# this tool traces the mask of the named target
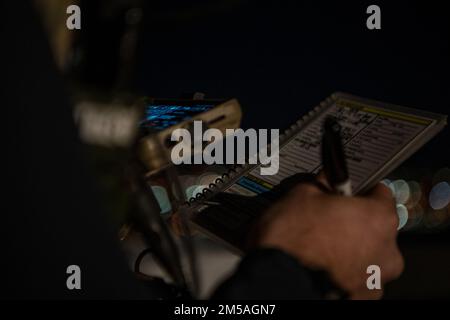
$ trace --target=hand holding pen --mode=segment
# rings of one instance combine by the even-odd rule
[[[352,190],[351,181],[349,177],[348,170],[346,162],[345,153],[340,132],[341,131],[341,127],[334,117],[327,117],[324,122],[323,128],[322,149],[323,170],[328,184],[334,193],[346,196],[352,196]],[[398,229],[400,229],[406,224],[402,220],[398,211],[399,219]]]
[[[350,196],[352,195],[352,187],[348,172],[341,136],[341,127],[334,117],[327,117],[324,122],[323,128],[322,147],[322,152],[323,170],[328,183],[334,192],[341,195]]]

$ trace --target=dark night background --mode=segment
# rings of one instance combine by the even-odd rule
[[[284,128],[335,91],[342,91],[372,99],[446,114],[450,114],[450,14],[443,1],[293,1],[213,0],[207,1],[163,0],[144,2],[144,21],[140,35],[134,76],[129,90],[156,97],[177,97],[181,92],[202,91],[209,97],[234,97],[239,99],[244,112],[243,127]],[[387,290],[387,297],[450,297],[450,254],[448,234],[408,236],[400,239],[406,261],[405,274]],[[85,62],[91,72],[83,80],[107,87],[111,86],[115,57],[113,40],[108,37],[108,28],[99,23],[94,13],[101,2],[84,1],[81,6],[83,14],[82,38],[98,49]],[[450,165],[449,148],[449,129],[448,127],[407,162],[410,167],[435,169]],[[382,30],[368,30],[366,26],[366,7],[375,3],[381,7]],[[30,21],[17,10],[9,13],[10,17],[1,23],[26,24]],[[21,58],[21,69],[35,70],[29,61],[34,58],[33,52],[21,52],[17,59]],[[24,160],[14,164],[20,169],[32,163]],[[46,100],[44,93],[36,91],[36,96]],[[37,42],[38,37],[29,37],[30,43]],[[74,157],[71,165],[77,164]]]
[[[212,97],[237,97],[241,103],[244,112],[243,127],[284,128],[334,91],[343,91],[373,99],[447,114],[449,109],[450,20],[443,1],[354,1],[350,2],[310,1],[197,0],[193,1],[168,0],[144,2],[144,23],[140,37],[135,74],[132,89],[153,97],[175,97],[183,92],[201,91]],[[108,32],[101,27],[93,14],[98,6],[95,1],[86,1],[85,27],[90,43],[98,47],[97,53],[90,60],[90,68],[96,70],[93,81],[108,83],[113,72],[105,61],[116,59],[109,49]],[[444,152],[447,130],[423,149],[418,157],[420,163],[439,166],[450,163],[449,158]],[[366,9],[372,3],[381,7],[382,30],[368,30],[366,26]],[[438,152],[439,157],[429,156]],[[104,63],[98,64],[100,58]]]

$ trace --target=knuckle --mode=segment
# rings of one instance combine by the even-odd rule
[[[387,199],[392,199],[393,197],[393,193],[391,189],[387,186],[382,183],[378,183],[377,187],[381,195]]]
[[[295,196],[296,197],[303,197],[306,195],[307,195],[311,194],[314,189],[314,186],[310,184],[306,183],[299,183],[292,189],[291,194]]]
[[[367,204],[368,210],[371,214],[372,223],[376,228],[380,228],[388,232],[392,232],[397,230],[398,224],[398,217],[396,213],[395,208],[389,203],[381,201],[371,201]]]

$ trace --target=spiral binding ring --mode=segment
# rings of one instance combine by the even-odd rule
[[[238,168],[243,166],[242,165],[238,165],[231,168],[225,173],[224,173],[219,177],[215,179],[214,183],[210,183],[207,188],[204,188],[201,193],[196,194],[194,197],[188,198],[190,199],[184,203],[189,206],[193,203],[205,198],[209,195],[207,194],[212,194],[215,192],[212,190],[220,188],[219,187],[219,185],[223,185],[239,171]]]
[[[243,169],[245,168],[245,165],[235,165],[234,167],[230,168],[227,172],[223,174],[212,183],[210,183],[208,187],[203,189],[201,193],[198,193],[195,197],[191,197],[188,201],[185,202],[188,206],[202,199],[205,199],[209,194],[213,194],[215,192],[212,190],[219,188],[218,184],[222,185],[225,184],[228,180],[237,174]],[[280,136],[283,140],[288,139],[294,134],[295,134],[302,125],[311,118],[315,116],[320,110],[330,105],[335,100],[332,98],[328,98],[317,105],[309,112],[286,129]]]

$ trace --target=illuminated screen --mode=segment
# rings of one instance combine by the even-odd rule
[[[152,104],[147,107],[145,111],[145,119],[141,122],[141,127],[148,128],[155,130],[160,131],[184,121],[190,119],[194,116],[203,112],[205,112],[213,108],[216,105],[210,104],[196,104],[188,105],[170,104],[172,105],[164,104]]]

